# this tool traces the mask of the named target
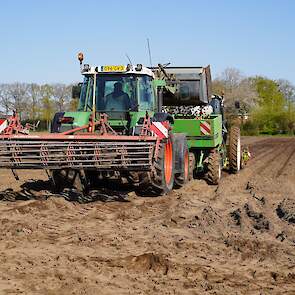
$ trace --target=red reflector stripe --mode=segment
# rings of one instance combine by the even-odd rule
[[[152,122],[151,126],[150,127],[151,131],[155,133],[160,139],[167,138],[168,138],[168,133],[167,124],[163,124],[166,122]]]
[[[200,124],[200,128],[201,134],[208,135],[211,133],[211,127],[209,123],[207,122],[201,122]]]
[[[8,125],[8,123],[6,119],[0,119],[0,133],[4,131]]]

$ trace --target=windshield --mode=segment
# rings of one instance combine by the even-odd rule
[[[112,75],[108,74],[106,75],[97,75],[96,82],[96,111],[115,112],[121,112],[143,110],[154,110],[155,101],[154,91],[151,77],[141,75]],[[93,75],[85,76],[85,78],[82,87],[78,110],[79,111],[92,111],[93,89],[94,83]]]

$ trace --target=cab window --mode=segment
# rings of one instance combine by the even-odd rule
[[[155,96],[152,81],[151,77],[147,76],[139,76],[138,79],[139,102],[139,110],[152,110],[154,109],[155,101]]]

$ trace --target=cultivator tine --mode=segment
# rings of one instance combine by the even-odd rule
[[[14,169],[11,169],[11,170],[13,174],[15,179],[18,180],[19,180],[19,177],[17,173]]]
[[[20,165],[19,164],[21,160],[20,159],[20,155],[22,151],[21,147],[16,144],[13,144],[12,149],[11,147],[12,151],[12,160],[16,165]]]
[[[127,166],[130,161],[128,159],[128,153],[127,151],[123,146],[120,150],[119,148],[119,152],[121,153],[122,164],[125,166]]]
[[[48,167],[48,163],[49,157],[48,159],[49,153],[48,148],[45,144],[41,144],[40,152],[40,156],[42,164],[46,167],[47,165]]]
[[[75,154],[75,150],[71,142],[68,146],[66,151],[67,161],[69,163],[70,167],[73,167],[74,166]]]

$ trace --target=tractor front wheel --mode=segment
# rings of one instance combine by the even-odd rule
[[[174,185],[177,189],[185,185],[188,181],[190,177],[191,166],[190,163],[189,152],[187,143],[186,136],[181,134],[176,134],[175,137],[175,180]]]
[[[168,139],[160,143],[158,152],[158,156],[154,163],[153,168],[151,172],[143,173],[141,176],[141,180],[139,186],[139,194],[146,196],[156,196],[163,195],[167,193],[172,190],[174,182],[174,163],[175,159],[174,144],[174,139],[171,134]]]

